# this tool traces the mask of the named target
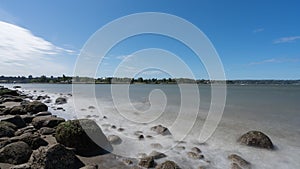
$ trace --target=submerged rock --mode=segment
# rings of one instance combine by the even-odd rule
[[[84,165],[76,156],[73,151],[66,149],[63,145],[59,144],[56,144],[49,147],[42,147],[38,150],[34,151],[29,161],[30,165],[31,165],[31,169],[77,169],[84,166]]]
[[[151,130],[156,132],[157,134],[166,135],[171,135],[171,133],[168,128],[165,127],[161,125],[156,125],[158,126],[151,127]]]
[[[60,143],[68,147],[74,148],[76,149],[76,153],[82,155],[87,155],[95,153],[105,153],[112,150],[112,146],[111,145],[104,134],[103,133],[100,127],[92,120],[84,119],[80,119],[82,120],[72,120],[62,123],[57,127],[55,137],[58,143]],[[96,144],[93,140],[97,141]]]
[[[67,99],[62,97],[60,97],[56,99],[55,102],[57,104],[66,104],[67,103]]]
[[[157,166],[155,169],[180,169],[180,168],[175,162],[171,161],[165,161],[165,162]]]
[[[147,168],[151,168],[154,167],[155,164],[154,159],[153,157],[144,157],[146,158],[141,158],[138,164],[139,166]]]
[[[250,169],[250,165],[252,165],[247,161],[238,155],[234,154],[232,154],[228,156],[228,159],[234,164],[236,164],[240,167]]]
[[[242,144],[249,146],[260,148],[270,149],[274,149],[274,146],[271,140],[268,136],[263,133],[259,131],[249,131],[249,132],[241,136],[238,141]]]
[[[26,163],[30,157],[30,156],[32,152],[31,148],[24,142],[21,141],[13,143],[7,145],[1,149],[0,150],[0,162],[5,163],[16,164],[14,165],[19,164]]]

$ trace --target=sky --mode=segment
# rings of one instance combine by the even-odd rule
[[[74,75],[75,66],[85,44],[93,34],[107,24],[119,18],[132,14],[146,12],[159,12],[174,15],[184,19],[193,24],[205,34],[216,50],[223,65],[225,73],[227,79],[300,79],[300,18],[299,1],[267,0],[254,0],[250,1],[232,0],[225,1],[221,0],[196,0],[184,1],[174,0],[170,1],[156,0],[112,0],[86,1],[46,0],[42,2],[34,0],[21,1],[13,0],[1,0],[0,5],[0,75],[11,76],[26,76],[30,75],[37,76],[45,75],[49,76]],[[196,79],[208,79],[210,74],[203,63],[187,45],[175,39],[161,35],[149,34],[144,34],[131,37],[118,43],[105,55],[96,72],[95,77],[104,77],[113,76],[121,63],[133,57],[136,52],[146,49],[161,49],[171,52],[183,61]],[[141,76],[145,78],[179,77],[185,75],[178,73],[181,69],[176,65],[172,66],[175,62],[163,53],[158,57],[149,55],[144,57],[152,58],[154,69],[144,70],[140,72],[135,72],[135,77]],[[130,65],[123,68],[122,76],[131,76],[130,71],[138,71],[134,69],[145,63],[139,59],[131,59]],[[168,65],[168,70],[155,69],[159,62]],[[119,28],[122,31],[131,28],[129,24]],[[181,30],[188,35],[189,31]]]

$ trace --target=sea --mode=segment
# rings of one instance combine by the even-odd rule
[[[193,86],[185,85],[183,90],[182,85],[168,84],[133,84],[129,85],[123,84],[39,84],[1,84],[7,87],[18,85],[22,86],[20,90],[34,97],[48,95],[52,101],[48,105],[52,113],[67,119],[89,118],[95,120],[106,135],[118,135],[122,140],[121,144],[114,145],[114,153],[125,158],[130,157],[136,158],[155,151],[166,153],[167,157],[156,161],[173,160],[183,168],[193,169],[202,166],[219,169],[230,168],[229,154],[238,154],[251,163],[252,169],[300,169],[300,85],[227,85],[225,105],[222,117],[212,135],[204,142],[199,141],[199,137],[212,105],[220,106],[219,103],[212,103],[212,87],[208,85],[201,85]],[[245,133],[252,130],[261,131],[270,137],[275,147],[274,151],[244,146],[237,142],[238,138]],[[172,135],[163,136],[151,131],[151,127],[159,124],[169,128]],[[201,149],[204,159],[200,160],[190,159],[187,154],[194,146]],[[56,105],[54,100],[59,97],[64,97],[68,98],[68,103],[63,105]],[[145,139],[139,140],[138,135],[143,135]],[[162,146],[152,146],[157,143]],[[64,109],[56,109],[60,106]],[[122,131],[117,129],[122,127]]]

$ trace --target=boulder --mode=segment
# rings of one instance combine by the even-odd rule
[[[141,158],[138,164],[140,166],[146,168],[153,168],[155,165],[154,158],[152,157],[144,157],[146,158]]]
[[[32,125],[36,128],[39,129],[43,127],[49,127],[51,128],[55,127],[61,123],[65,121],[63,118],[56,117],[52,116],[37,116],[39,117],[35,117],[32,121]]]
[[[164,163],[158,165],[158,167],[157,165],[155,169],[180,169],[180,168],[175,162],[171,161],[165,161]]]
[[[20,115],[23,115],[28,113],[24,110],[23,106],[15,106],[11,108],[10,113],[12,115],[18,115],[16,114]]]
[[[249,132],[241,136],[238,141],[242,144],[249,146],[260,148],[270,149],[274,149],[274,146],[271,140],[268,136],[263,133],[259,131],[249,131]]]
[[[33,118],[35,117],[31,115],[24,115],[20,117],[26,122],[24,123],[31,123]]]
[[[33,133],[37,131],[33,126],[27,126],[25,127],[20,129],[15,132],[15,135],[18,136],[19,136],[25,133]]]
[[[17,126],[17,128],[21,128],[26,127],[26,124],[22,118],[18,115],[11,117],[9,117],[5,118],[0,121],[4,121],[9,122]]]
[[[16,165],[9,168],[12,169],[31,169],[30,165],[26,163],[24,164]]]
[[[152,129],[150,130],[154,131],[158,134],[165,135],[171,135],[171,132],[168,130],[169,129],[161,125],[158,125],[150,128]]]
[[[0,125],[0,138],[3,137],[13,137],[15,132],[15,130],[8,126],[2,125]]]
[[[76,149],[76,153],[80,155],[90,155],[95,153],[99,153],[104,154],[102,153],[107,153],[107,151],[112,151],[112,147],[106,137],[103,133],[101,129],[96,123],[95,121],[86,119],[82,119],[80,120],[72,120],[62,123],[57,127],[55,137],[58,143],[60,143],[68,147],[74,148]],[[93,140],[97,141],[96,144]]]
[[[67,99],[62,97],[60,97],[56,99],[55,102],[57,104],[66,104],[67,103]]]
[[[15,96],[19,96],[18,92],[15,90],[11,90],[7,88],[0,88],[0,96],[8,95]]]
[[[51,134],[55,133],[56,130],[52,128],[46,127],[42,127],[39,131],[40,134],[45,135],[51,135]]]
[[[39,148],[41,146],[47,146],[48,144],[48,142],[47,142],[38,135],[36,134],[29,133],[26,133],[22,134],[22,135],[11,138],[12,141],[22,141],[28,144],[31,148],[31,149],[35,150]]]
[[[5,121],[0,121],[0,126],[6,126],[12,128],[13,130],[17,130],[18,128],[15,124]]]
[[[118,145],[116,144],[121,144],[122,142],[121,138],[119,136],[115,135],[109,135],[107,138],[110,143],[113,144]]]
[[[15,164],[15,165],[19,164],[26,163],[30,157],[30,156],[32,152],[31,148],[24,142],[20,141],[18,142],[12,143],[7,145],[1,149],[0,150],[0,162],[5,163]]]
[[[55,144],[49,147],[42,147],[35,151],[33,153],[29,161],[31,168],[32,169],[77,169],[84,166],[84,165],[76,156],[73,151],[66,149],[63,145],[59,144]]]
[[[47,116],[52,115],[52,113],[47,111],[43,112],[40,112],[34,115],[37,117],[40,116]]]
[[[48,110],[48,106],[43,103],[42,103],[38,101],[32,101],[34,102],[30,102],[25,105],[25,111],[28,112],[35,114],[36,113],[46,111]]]

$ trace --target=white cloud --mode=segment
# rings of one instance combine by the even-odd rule
[[[254,30],[253,29],[253,33],[257,33],[265,31],[264,30],[264,28],[259,28]]]
[[[273,42],[274,44],[283,43],[287,43],[294,42],[299,39],[300,39],[300,36],[292,36],[290,37],[283,37],[278,39]]]
[[[28,74],[39,75],[43,74],[50,75],[59,75],[63,73],[70,72],[70,68],[67,68],[67,66],[60,63],[58,59],[65,55],[75,54],[74,51],[66,49],[59,47],[44,39],[40,37],[34,35],[28,30],[19,26],[12,24],[6,22],[0,21],[0,71],[2,75],[30,75]]]
[[[292,63],[299,62],[300,60],[300,59],[296,58],[270,58],[272,59],[261,60],[263,61],[253,62],[249,63],[249,65],[258,65],[270,63],[288,63],[286,62]]]

